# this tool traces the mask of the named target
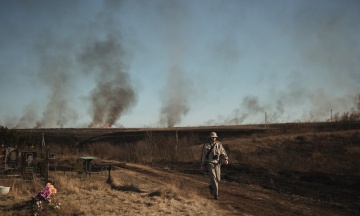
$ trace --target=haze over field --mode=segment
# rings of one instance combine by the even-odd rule
[[[60,1],[51,0],[19,1],[0,1],[0,104],[0,125],[19,128],[48,127],[118,127],[197,126],[202,125],[262,123],[267,112],[269,122],[316,121],[325,121],[330,118],[330,113],[360,112],[360,2],[356,0],[320,0],[286,1],[234,0],[218,1],[214,0],[184,1],[173,0],[73,1],[68,0]]]

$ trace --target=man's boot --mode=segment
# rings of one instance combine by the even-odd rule
[[[209,185],[210,192],[213,196],[214,195],[213,192],[212,187],[213,186]]]

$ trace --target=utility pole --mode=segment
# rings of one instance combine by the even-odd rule
[[[331,112],[331,117],[330,121],[332,122],[332,109]]]
[[[175,151],[177,151],[178,143],[178,130],[176,130],[176,142]]]
[[[265,128],[267,128],[267,113],[265,111],[265,123],[264,121],[265,125],[264,123]]]
[[[42,144],[41,149],[43,153],[45,150],[45,145],[46,147],[44,136],[44,131],[42,134]]]

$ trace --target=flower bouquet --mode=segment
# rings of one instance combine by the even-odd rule
[[[60,209],[60,202],[57,201],[55,195],[57,193],[57,189],[50,183],[47,183],[46,187],[35,196],[32,197],[34,201],[34,205],[35,215],[38,215],[44,208],[43,203],[45,203],[52,209],[56,210]]]

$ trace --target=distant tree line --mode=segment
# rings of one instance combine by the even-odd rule
[[[332,121],[335,122],[347,122],[360,121],[360,112],[344,112],[343,114],[337,113],[336,112],[332,118]]]
[[[9,129],[6,127],[0,126],[0,143],[2,147],[12,147],[27,148],[36,146],[40,144],[41,144],[41,137],[32,133],[23,133],[13,129]]]

